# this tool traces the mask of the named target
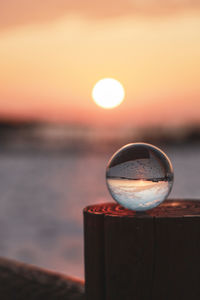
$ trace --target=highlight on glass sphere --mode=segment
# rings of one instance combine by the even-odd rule
[[[145,143],[133,143],[124,146],[120,149],[111,157],[106,170],[106,180],[108,189],[113,198],[122,206],[131,210],[139,211],[143,211],[151,209],[162,203],[168,197],[173,185],[173,167],[167,155],[160,149],[152,145]]]

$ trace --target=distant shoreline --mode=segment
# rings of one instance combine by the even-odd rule
[[[79,124],[58,124],[35,122],[19,122],[0,120],[0,151],[44,151],[66,153],[98,153],[113,152],[128,143],[141,141],[153,144],[159,147],[173,146],[180,147],[191,145],[200,145],[200,124],[172,128],[158,127],[124,129],[120,131],[107,128],[96,128],[87,126],[83,126]]]

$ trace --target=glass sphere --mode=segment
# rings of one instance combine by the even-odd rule
[[[108,188],[113,198],[121,205],[129,209],[137,211],[143,211],[151,209],[157,206],[165,200],[171,191],[173,183],[173,167],[167,155],[160,149],[152,145],[144,143],[133,143],[124,146],[120,149],[111,157],[106,170],[106,180]]]

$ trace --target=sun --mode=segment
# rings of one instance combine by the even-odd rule
[[[92,96],[96,104],[101,107],[106,109],[110,109],[116,107],[121,104],[121,103],[124,99],[125,93],[124,89],[122,85],[118,80],[111,78],[104,78],[100,80],[94,85],[92,92]]]

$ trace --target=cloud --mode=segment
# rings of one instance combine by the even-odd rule
[[[99,1],[91,0],[31,0],[0,0],[0,29],[4,29],[15,26],[52,21],[71,13],[81,15],[87,18],[101,18],[99,19],[131,15],[137,14],[142,15],[152,15],[169,14],[179,12],[190,9],[200,9],[200,0],[122,0],[103,0]]]

